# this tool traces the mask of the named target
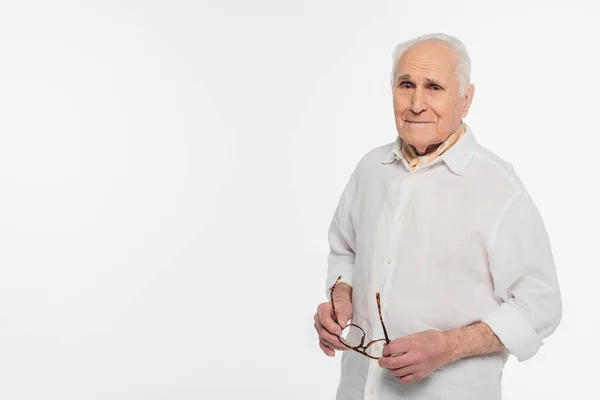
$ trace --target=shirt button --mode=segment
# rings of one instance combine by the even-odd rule
[[[375,388],[371,387],[369,390],[370,394],[374,394],[375,392]]]
[[[403,222],[404,218],[402,216],[398,216],[397,218],[398,222]]]
[[[410,180],[408,181],[412,181],[413,179],[413,175],[409,175],[408,179]]]
[[[388,258],[387,261],[388,264],[391,264],[392,262],[392,258]]]
[[[379,344],[375,344],[374,348],[375,346],[375,350],[379,350]]]

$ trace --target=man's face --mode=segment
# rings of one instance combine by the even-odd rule
[[[440,41],[427,41],[415,45],[404,53],[398,63],[393,90],[393,105],[396,125],[399,135],[408,143],[414,146],[421,155],[433,150],[437,145],[442,142],[452,133],[459,129],[462,118],[466,116],[472,100],[474,89],[473,85],[469,85],[462,96],[459,93],[459,83],[456,76],[457,57],[448,45]]]

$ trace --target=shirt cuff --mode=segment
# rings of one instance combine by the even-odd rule
[[[481,321],[487,324],[509,351],[510,353],[515,355],[520,362],[524,361],[534,356],[542,345],[544,344],[535,331],[524,316],[518,311],[514,305],[505,302],[485,317]]]
[[[326,298],[331,302],[331,288],[335,283],[339,276],[341,275],[341,280],[337,283],[342,283],[342,282],[346,283],[351,286],[353,282],[353,272],[347,270],[340,273],[332,273],[335,271],[331,271],[328,275],[326,283]]]

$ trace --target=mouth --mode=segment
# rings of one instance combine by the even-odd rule
[[[410,124],[427,124],[432,122],[424,121],[411,121],[408,120],[404,121]]]

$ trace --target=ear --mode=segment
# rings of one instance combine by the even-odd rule
[[[469,84],[465,90],[465,105],[462,114],[462,118],[466,117],[469,111],[474,96],[475,88],[473,84]]]

